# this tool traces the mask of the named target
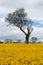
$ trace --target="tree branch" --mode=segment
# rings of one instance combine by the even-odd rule
[[[21,26],[20,29],[26,36],[26,33],[22,28]]]
[[[33,30],[33,28],[32,28],[30,34]]]

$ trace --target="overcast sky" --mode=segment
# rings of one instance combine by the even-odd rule
[[[10,12],[12,12],[16,10],[18,8],[24,8],[28,14],[28,17],[35,21],[35,20],[39,20],[41,22],[39,22],[42,26],[42,28],[40,25],[40,29],[38,26],[33,26],[34,29],[32,33],[32,36],[35,36],[36,35],[42,38],[43,38],[42,34],[43,35],[43,0],[0,0],[0,36],[10,35],[8,34],[12,35],[13,33],[13,36],[16,32],[17,30],[17,34],[19,31],[22,32],[19,30],[18,29],[18,28],[15,29],[14,27],[10,26],[11,27],[6,27],[7,23],[5,23],[5,18],[7,13],[8,14]],[[36,34],[36,32],[37,32],[37,33]]]
[[[25,8],[28,13],[30,18],[35,19],[39,19],[43,20],[43,0],[0,0],[0,13],[4,13],[2,14],[6,13],[5,14],[9,12],[11,12],[18,8],[22,8],[21,7]]]

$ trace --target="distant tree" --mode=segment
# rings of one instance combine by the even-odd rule
[[[12,40],[10,39],[5,39],[5,42],[8,43],[10,42],[11,44]]]
[[[8,43],[9,41],[9,39],[5,39],[4,42]]]
[[[21,42],[20,38],[18,41],[17,39],[17,42]]]
[[[37,42],[38,38],[37,40],[37,37],[32,37],[31,40],[33,43]]]
[[[5,19],[7,23],[8,21],[10,26],[12,24],[18,27],[18,29],[19,27],[21,31],[25,34],[26,38],[24,39],[26,39],[26,43],[30,42],[29,41],[29,38],[31,33],[33,30],[32,25],[32,21],[31,20],[27,18],[27,14],[23,8],[19,8],[21,9],[17,9],[15,12],[11,13],[8,14],[8,18],[7,16]],[[26,28],[27,32],[25,30]]]
[[[0,41],[0,44],[5,42]]]

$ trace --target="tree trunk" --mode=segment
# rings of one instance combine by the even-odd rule
[[[27,45],[29,42],[29,37],[32,31],[32,29],[30,33],[30,30],[27,29],[28,33],[25,32],[22,28],[21,26],[20,29],[20,30],[25,34],[26,38],[25,37]]]
[[[27,45],[29,42],[29,34],[26,34],[26,39],[25,37],[26,40]]]

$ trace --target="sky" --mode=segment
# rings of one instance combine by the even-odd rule
[[[35,36],[41,39],[43,39],[43,0],[0,0],[0,40],[1,38],[1,37],[10,36],[21,34],[22,36],[23,33],[16,27],[10,26],[8,27],[5,25],[9,24],[5,22],[5,18],[8,13],[12,13],[13,12],[17,9],[20,8],[24,8],[28,15],[28,19],[29,18],[34,21],[33,26],[33,31],[30,36]],[[19,39],[19,36],[18,37]],[[23,36],[22,37],[23,39]]]

